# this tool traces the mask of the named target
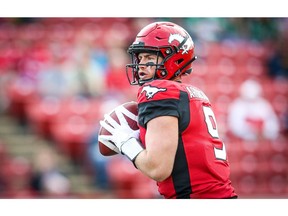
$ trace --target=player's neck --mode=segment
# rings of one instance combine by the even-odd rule
[[[180,76],[177,77],[174,77],[176,78],[172,79],[173,81],[181,83],[182,81]]]

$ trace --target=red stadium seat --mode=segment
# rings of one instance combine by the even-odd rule
[[[288,152],[287,139],[283,136],[278,136],[280,137],[276,140],[275,140],[268,142],[269,147],[269,151],[273,153],[280,153],[284,155],[284,156],[288,158]]]
[[[268,193],[275,196],[279,198],[282,198],[283,196],[287,198],[288,197],[287,192],[287,184],[288,180],[287,177],[287,173],[283,174],[273,175],[270,175],[267,179],[267,193]]]
[[[14,81],[7,88],[7,95],[9,98],[9,104],[8,111],[11,115],[17,119],[24,121],[26,121],[27,115],[27,105],[36,98],[37,98],[37,93],[32,83],[30,83],[24,80],[19,79]]]
[[[0,194],[0,196],[4,196],[6,198],[34,198],[37,196],[36,195],[35,191],[31,190],[30,187],[30,181],[32,172],[32,168],[30,163],[29,162],[26,158],[18,157],[12,157],[5,161],[5,163],[1,165],[0,174],[0,175],[5,178],[3,179],[4,181],[5,189],[3,194]]]
[[[142,174],[139,170],[137,170],[129,160],[122,157],[114,156],[109,163],[108,168],[108,172],[109,178],[111,182],[113,191],[115,191],[117,198],[146,198],[144,199],[155,198],[157,195],[157,188],[155,182],[150,179]]]
[[[32,128],[36,133],[44,138],[50,139],[51,137],[51,125],[54,120],[59,113],[61,108],[61,102],[58,98],[54,97],[46,97],[44,98],[35,100],[27,106],[27,113],[30,124]]]
[[[51,129],[53,139],[56,143],[58,148],[64,153],[72,159],[76,164],[80,164],[84,165],[87,157],[86,152],[87,154],[87,148],[88,142],[94,130],[95,124],[90,124],[87,120],[80,116],[75,115],[71,115],[69,118],[62,122],[54,123]]]

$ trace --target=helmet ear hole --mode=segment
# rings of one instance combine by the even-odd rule
[[[178,65],[182,63],[184,60],[185,59],[178,59],[176,62]]]

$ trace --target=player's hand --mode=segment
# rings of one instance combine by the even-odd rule
[[[119,121],[119,123],[114,120],[114,119],[107,114],[104,115],[104,120],[100,121],[100,125],[112,134],[110,135],[101,135],[98,137],[99,141],[100,141],[105,144],[105,143],[110,142],[114,143],[122,154],[126,155],[133,162],[136,157],[143,149],[142,145],[140,144],[139,137],[139,128],[138,130],[134,130],[130,127],[123,114],[124,113],[129,111],[122,106],[117,108],[116,107],[115,112]]]

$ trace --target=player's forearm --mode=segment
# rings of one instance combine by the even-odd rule
[[[147,150],[145,150],[141,152],[140,153],[136,158],[134,162],[135,166],[145,175],[154,180],[160,182],[166,179],[171,175],[172,169],[170,169],[167,167],[165,165],[162,161],[156,160],[150,155],[149,154]]]

